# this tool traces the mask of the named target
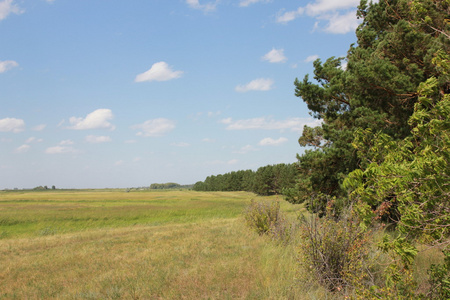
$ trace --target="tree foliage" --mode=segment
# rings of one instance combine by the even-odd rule
[[[417,298],[446,299],[450,297],[449,273],[450,269],[450,167],[450,0],[381,0],[374,4],[362,0],[357,13],[363,21],[356,31],[357,44],[351,46],[345,58],[331,58],[323,62],[319,60],[314,62],[314,84],[306,75],[303,81],[295,80],[296,94],[304,100],[314,117],[322,120],[322,125],[315,128],[305,127],[299,141],[300,145],[314,147],[299,158],[300,175],[297,184],[299,192],[297,201],[307,201],[312,211],[322,213],[326,211],[327,203],[350,204],[350,210],[357,214],[360,229],[369,229],[379,223],[390,223],[393,230],[377,245],[392,261],[385,269],[385,282],[361,293],[365,298],[394,299],[412,299]],[[419,250],[418,245],[442,248],[445,257],[444,264],[434,265],[428,270],[429,291],[418,291],[413,275],[413,265]]]
[[[204,181],[200,181],[195,184],[193,189],[199,191],[246,191],[253,192],[259,195],[265,195],[286,194],[287,191],[294,188],[297,176],[297,168],[296,164],[285,164],[281,164],[264,166],[257,169],[257,171],[247,170],[234,171],[229,173],[209,176]]]
[[[323,121],[321,126],[314,128],[305,127],[299,142],[301,146],[312,146],[314,150],[308,150],[299,158],[300,174],[301,201],[313,199],[322,204],[314,206],[322,210],[330,196],[344,197],[346,192],[342,189],[342,182],[349,173],[365,164],[352,146],[354,134],[359,130],[369,130],[382,133],[390,137],[395,141],[401,140],[411,135],[409,119],[419,98],[418,89],[420,84],[433,77],[436,81],[436,90],[443,92],[449,90],[449,84],[442,72],[442,67],[432,62],[437,53],[446,53],[450,52],[449,31],[449,1],[426,0],[422,1],[390,0],[380,0],[379,3],[370,4],[362,0],[358,10],[358,15],[363,21],[356,31],[357,44],[351,46],[345,58],[332,57],[323,62],[317,59],[314,63],[314,84],[307,74],[302,81],[295,79],[295,94],[307,104],[312,116]]]

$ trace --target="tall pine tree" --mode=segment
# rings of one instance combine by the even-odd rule
[[[314,83],[307,74],[302,81],[295,79],[295,94],[307,104],[312,116],[323,121],[320,127],[313,128],[305,127],[299,142],[301,146],[313,146],[315,150],[309,150],[299,157],[300,174],[299,183],[300,201],[313,200],[313,210],[321,210],[332,196],[339,198],[343,196],[342,182],[349,173],[367,163],[359,159],[352,144],[355,131],[368,128],[373,132],[381,132],[397,140],[403,139],[412,133],[408,120],[414,110],[414,106],[418,99],[418,85],[432,77],[438,79],[437,87],[441,93],[449,92],[449,80],[441,71],[440,67],[431,61],[440,53],[449,53],[450,48],[449,29],[449,14],[450,0],[425,0],[421,1],[399,0],[381,0],[377,3],[369,3],[363,0],[358,9],[358,17],[363,21],[356,31],[357,43],[351,46],[345,58],[330,58],[324,62],[317,59],[314,63]]]

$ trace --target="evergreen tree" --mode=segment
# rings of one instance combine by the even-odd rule
[[[323,209],[327,200],[335,196],[339,197],[343,196],[342,182],[349,173],[366,163],[359,159],[352,145],[354,134],[358,129],[369,129],[375,132],[381,132],[398,141],[411,135],[408,121],[418,100],[418,85],[432,77],[437,78],[437,89],[443,93],[450,88],[438,65],[431,63],[439,51],[446,53],[450,50],[448,17],[450,1],[427,0],[423,1],[387,0],[369,4],[362,0],[358,10],[358,16],[363,20],[356,32],[357,44],[350,47],[346,58],[330,58],[323,63],[319,59],[314,62],[314,78],[317,83],[311,83],[307,74],[303,81],[295,80],[295,93],[305,101],[313,116],[323,121],[321,126],[314,128],[305,127],[299,142],[301,146],[313,146],[315,150],[307,150],[303,156],[298,156],[300,171],[299,186],[300,192],[299,201],[314,199],[315,210]]]

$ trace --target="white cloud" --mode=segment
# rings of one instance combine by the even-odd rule
[[[201,142],[212,143],[216,141],[215,139],[205,138],[201,140],[203,141]]]
[[[343,9],[355,8],[360,4],[360,0],[338,0],[340,1],[332,0],[316,0],[316,2],[311,4],[310,2],[306,7],[306,11],[308,15],[314,16],[318,15],[332,11],[342,10]]]
[[[252,4],[254,4],[260,2],[270,2],[270,0],[241,0],[239,4],[240,7],[247,7]]]
[[[270,62],[271,63],[282,63],[286,61],[287,59],[284,55],[284,49],[273,49],[270,51],[262,57],[262,59]]]
[[[235,90],[238,92],[257,91],[267,91],[272,89],[272,84],[273,86],[274,81],[271,79],[260,78],[258,79],[253,80],[245,85],[240,85],[236,86]]]
[[[190,144],[185,142],[176,142],[178,143],[174,143],[170,144],[173,146],[180,147],[186,147],[190,146]]]
[[[290,11],[282,13],[280,12],[275,20],[279,23],[286,23],[294,20],[298,17],[302,15],[304,12],[304,8],[300,7],[298,9],[294,11]]]
[[[205,4],[200,4],[199,0],[186,0],[186,2],[191,8],[201,10],[205,12],[210,12],[215,10],[217,5],[217,3],[210,3],[212,2]]]
[[[318,20],[315,24],[314,29],[321,29],[320,24],[319,20],[325,20],[328,24],[322,28],[325,32],[336,34],[344,34],[355,30],[360,22],[356,19],[356,9],[360,2],[360,0],[342,0],[338,1],[334,0],[317,0],[308,4],[304,7],[300,7],[296,10],[279,13],[276,20],[279,23],[286,23],[292,21],[305,14]]]
[[[45,153],[48,154],[63,154],[78,153],[78,150],[74,149],[73,147],[61,146],[53,146],[55,147],[50,147],[45,150]]]
[[[293,131],[302,132],[304,125],[307,125],[311,127],[319,126],[321,123],[321,121],[310,118],[290,118],[283,120],[275,120],[271,118],[262,117],[260,118],[256,118],[233,121],[231,118],[224,119],[219,122],[227,125],[226,130],[248,130],[252,129],[269,130],[289,130]]]
[[[108,136],[101,136],[89,135],[85,137],[85,141],[89,143],[99,143],[110,142],[113,140]]]
[[[23,11],[18,5],[13,3],[13,0],[5,0],[1,2],[0,3],[0,21],[6,18],[9,14],[13,13],[15,14],[19,14],[23,13]]]
[[[182,77],[183,71],[173,71],[169,65],[166,62],[162,61],[154,64],[152,66],[149,70],[143,73],[137,75],[135,79],[135,82],[156,81],[166,81]]]
[[[251,152],[257,151],[260,150],[250,145],[247,145],[238,150],[233,152],[233,153],[244,154]]]
[[[43,142],[43,139],[39,139],[35,137],[32,137],[28,138],[25,142],[26,144],[33,143],[38,143]]]
[[[288,139],[283,137],[280,137],[280,138],[276,140],[271,138],[265,138],[261,140],[258,144],[262,146],[274,146],[279,145],[288,141]]]
[[[31,129],[34,131],[41,131],[45,129],[46,127],[46,125],[45,124],[41,124],[36,126],[35,126]]]
[[[0,132],[9,132],[18,133],[24,130],[25,128],[25,124],[24,120],[20,119],[12,118],[3,118],[5,119],[0,119]]]
[[[58,144],[61,145],[72,145],[75,143],[71,140],[69,139],[67,140],[63,140]]]
[[[18,66],[19,64],[17,62],[10,60],[6,60],[8,61],[0,61],[0,73],[3,73],[13,68]]]
[[[30,145],[25,144],[23,145],[22,145],[17,148],[16,147],[15,153],[24,153],[28,151],[31,147]]]
[[[140,131],[135,135],[147,137],[152,137],[161,136],[171,131],[175,128],[175,122],[171,120],[163,118],[156,118],[158,119],[148,120],[144,122],[145,123],[135,125],[130,128],[135,129]]]
[[[319,56],[317,55],[311,55],[307,57],[304,61],[305,62],[312,62],[319,58]]]
[[[328,24],[324,30],[327,32],[337,34],[344,34],[350,32],[355,31],[358,26],[360,22],[356,16],[356,11],[351,11],[344,15],[336,14],[330,16],[326,16],[322,17],[328,21]]]
[[[123,160],[119,160],[115,162],[114,165],[117,166],[123,165],[125,162]]]
[[[71,117],[68,121],[73,125],[67,128],[77,130],[100,129],[107,129],[114,130],[115,126],[110,123],[109,120],[113,119],[113,115],[111,109],[98,109],[88,114],[85,118]]]
[[[212,117],[217,116],[221,114],[221,111],[211,112],[211,111],[207,113],[207,116],[211,118]]]

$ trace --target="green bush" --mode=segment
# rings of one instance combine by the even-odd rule
[[[339,218],[331,214],[331,209],[328,209],[327,213],[324,217],[320,218],[314,215],[308,218],[303,216],[300,230],[300,234],[302,243],[300,250],[303,265],[305,270],[309,270],[312,276],[323,286],[332,292],[337,292],[347,294],[351,293],[356,289],[364,289],[373,285],[375,279],[372,273],[375,258],[371,256],[372,242],[372,233],[362,229],[359,222],[351,211]]]
[[[443,252],[445,256],[444,260],[444,264],[438,264],[440,265],[433,264],[428,271],[429,276],[430,276],[429,280],[430,286],[429,292],[427,296],[430,299],[450,299],[450,250],[444,251]]]
[[[290,240],[293,230],[293,226],[281,212],[280,209],[280,203],[277,201],[259,201],[251,200],[250,205],[246,209],[244,213],[244,218],[247,225],[261,235],[266,234],[272,238],[279,241],[286,242]]]

